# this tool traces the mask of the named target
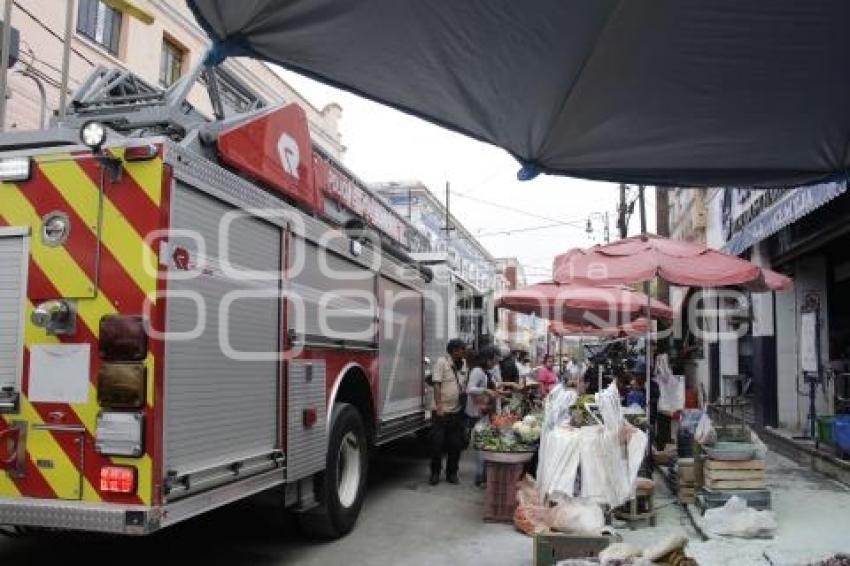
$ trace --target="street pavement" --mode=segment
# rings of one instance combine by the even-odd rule
[[[300,535],[294,525],[264,498],[233,505],[143,539],[70,534],[43,535],[12,540],[0,537],[0,565],[26,566],[48,564],[63,556],[85,561],[86,565],[216,564],[266,566],[289,564],[324,566],[375,566],[390,565],[431,566],[476,564],[530,566],[532,562],[532,541],[508,525],[482,522],[483,492],[472,486],[474,459],[469,451],[462,461],[461,486],[442,483],[435,487],[427,486],[427,451],[413,437],[380,450],[372,462],[369,491],[363,513],[352,535],[333,542],[312,541]],[[768,458],[768,480],[780,529],[773,540],[713,539],[703,542],[681,508],[660,480],[655,502],[659,512],[657,528],[619,529],[625,541],[648,545],[676,532],[689,536],[689,553],[698,558],[701,565],[800,565],[850,548],[847,530],[850,519],[850,490],[771,452]]]

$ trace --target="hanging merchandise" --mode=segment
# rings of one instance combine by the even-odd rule
[[[672,414],[685,408],[685,377],[681,375],[666,374],[668,375],[658,375],[656,379],[659,388],[658,411]]]

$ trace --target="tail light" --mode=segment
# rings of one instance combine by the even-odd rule
[[[99,352],[102,359],[108,361],[142,361],[147,357],[148,339],[142,316],[130,315],[108,315],[101,318],[99,336]]]
[[[100,491],[106,493],[110,493],[131,494],[136,492],[137,476],[137,471],[134,467],[126,466],[103,466],[100,472]]]
[[[113,409],[140,409],[144,407],[146,400],[147,369],[143,363],[119,363],[103,362],[98,373],[98,379],[97,392],[98,402],[101,406]]]

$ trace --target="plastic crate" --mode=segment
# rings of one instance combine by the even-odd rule
[[[598,557],[599,553],[617,540],[614,536],[583,536],[552,533],[554,534],[538,534],[534,536],[534,566],[554,566],[559,562],[566,559],[584,559]]]
[[[512,522],[515,509],[517,504],[516,499],[516,485],[523,475],[525,463],[509,463],[486,461],[486,483],[484,512],[483,517],[485,521],[504,522]]]
[[[833,440],[835,445],[843,452],[850,452],[850,415],[845,414],[835,416],[833,423]]]
[[[819,442],[829,445],[834,445],[833,432],[833,423],[835,419],[835,415],[825,415],[817,417],[817,433]]]

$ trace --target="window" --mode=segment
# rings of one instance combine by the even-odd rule
[[[80,0],[77,21],[77,32],[102,46],[113,55],[118,55],[119,42],[121,30],[122,13],[108,6],[102,0]]]
[[[185,50],[180,46],[167,38],[163,38],[163,43],[159,81],[162,86],[167,87],[179,79],[182,74],[185,54]]]

